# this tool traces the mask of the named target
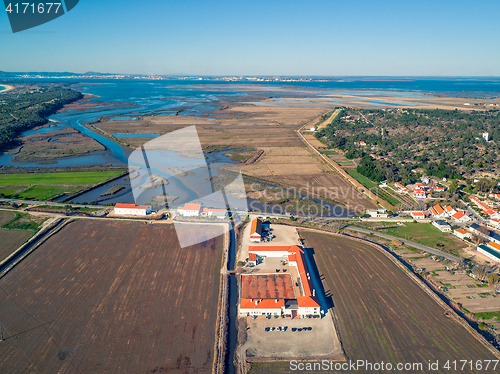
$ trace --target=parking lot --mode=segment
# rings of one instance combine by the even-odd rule
[[[251,356],[263,358],[293,358],[302,357],[335,359],[342,357],[342,352],[339,340],[338,340],[331,317],[327,315],[325,318],[306,318],[296,319],[277,317],[267,318],[261,315],[255,319],[246,316],[248,329],[247,332],[247,341],[243,347]]]

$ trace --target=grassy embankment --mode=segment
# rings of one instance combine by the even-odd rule
[[[354,178],[360,183],[374,193],[389,203],[394,206],[398,206],[402,202],[397,199],[386,192],[379,188],[377,184],[361,174],[354,169],[345,169],[346,172]]]
[[[18,174],[8,174],[0,175],[0,194],[8,198],[13,198],[39,200],[45,200],[63,193],[73,193],[92,185],[120,175],[123,171],[100,171],[98,172],[77,172]]]
[[[403,225],[404,226],[392,227],[386,229],[378,230],[379,232],[413,241],[433,248],[438,248],[459,256],[461,254],[460,243],[449,233],[443,233],[429,223],[422,223],[408,222]]]

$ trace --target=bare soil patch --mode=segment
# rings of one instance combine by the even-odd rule
[[[329,290],[337,319],[342,343],[348,359],[353,360],[361,359],[373,362],[422,362],[424,366],[423,372],[432,372],[425,367],[428,360],[476,360],[494,359],[492,353],[454,319],[447,317],[444,309],[440,306],[399,268],[376,248],[347,238],[299,230],[307,246],[313,248],[320,273],[326,280]]]
[[[199,245],[180,249],[173,226],[130,222],[79,220],[68,225],[41,245],[37,250],[0,280],[2,299],[0,315],[5,340],[0,345],[0,371],[12,373],[37,372],[51,373],[64,372],[101,373],[182,373],[187,372],[208,373],[212,371],[221,261],[223,241],[221,236]],[[221,233],[220,227],[210,226],[205,229]],[[193,235],[200,235],[198,226],[192,226]]]

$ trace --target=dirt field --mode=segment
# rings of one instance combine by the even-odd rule
[[[0,211],[0,262],[7,258],[14,251],[33,235],[33,232],[30,230],[12,230],[2,229],[1,226],[9,222],[16,215],[12,212]]]
[[[33,372],[38,373],[210,373],[212,369],[221,261],[223,241],[221,236],[202,245],[180,249],[172,225],[148,225],[132,222],[108,222],[79,220],[68,225],[59,233],[48,240],[0,281],[2,300],[0,304],[0,322],[3,327],[4,340],[0,345],[0,372],[17,373]],[[198,235],[198,226],[193,226],[193,235]],[[215,231],[221,232],[219,227],[211,226]]]
[[[262,177],[290,175],[296,175],[320,173],[328,171],[328,168],[322,163],[318,157],[312,155],[307,147],[259,147],[265,152],[255,164],[242,166],[241,169],[243,173],[254,176]]]
[[[351,184],[347,182],[338,175],[334,173],[326,173],[322,174],[289,175],[281,176],[269,176],[265,178],[271,181],[299,189],[301,193],[306,194],[308,192],[322,196],[332,200],[341,202],[353,209],[357,206],[366,209],[375,209],[376,205],[373,201],[369,200],[366,196],[357,191]]]
[[[444,310],[400,269],[375,248],[347,238],[309,232],[301,229],[306,246],[313,248],[320,273],[324,276],[331,294],[335,312],[338,320],[342,344],[349,360],[367,360],[371,362],[421,362],[425,364],[428,360],[482,360],[495,358],[480,342],[455,321],[444,314]]]

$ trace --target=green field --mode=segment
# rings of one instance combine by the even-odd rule
[[[13,195],[15,195],[27,188],[24,186],[16,186],[14,187],[0,187],[0,195],[2,195],[8,198],[12,196]]]
[[[37,185],[32,187],[31,187],[16,196],[21,199],[34,200],[45,200],[63,193],[70,193],[75,192],[83,188],[80,186],[62,187],[55,185]]]
[[[123,173],[122,171],[103,171],[101,172],[75,172],[53,173],[14,174],[8,174],[0,175],[0,186],[40,185],[69,184],[94,184],[99,183]]]
[[[377,184],[361,174],[355,169],[346,169],[345,171],[359,182],[364,186],[377,195],[391,204],[391,205],[396,206],[400,204],[401,202],[380,188],[379,188]]]
[[[391,228],[379,230],[379,232],[410,240],[433,248],[440,248],[457,255],[460,255],[460,249],[466,245],[462,242],[454,239],[452,235],[448,233],[443,233],[429,223],[422,223],[406,222],[404,225],[396,228]]]
[[[321,151],[322,154],[329,155],[337,155],[338,153],[338,152],[333,150],[330,150],[326,151]]]

